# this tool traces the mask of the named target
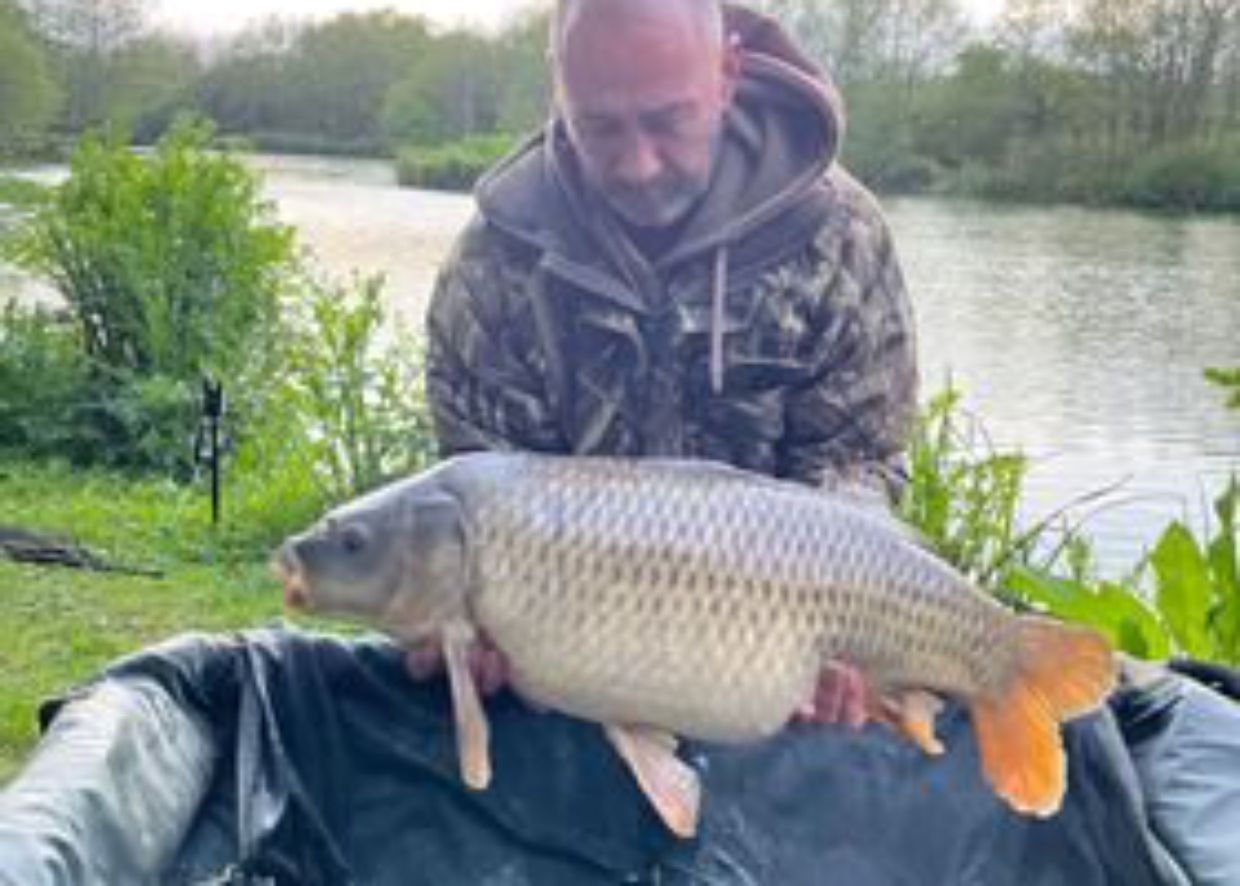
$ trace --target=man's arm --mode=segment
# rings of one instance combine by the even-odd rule
[[[817,337],[812,344],[813,378],[789,396],[786,433],[781,450],[782,474],[815,485],[858,483],[894,495],[901,489],[901,459],[915,415],[918,378],[912,311],[888,227],[871,195],[843,173],[832,178],[845,210],[816,239],[821,295],[816,317]]]
[[[531,258],[514,251],[476,219],[463,234],[436,282],[427,317],[427,394],[442,455],[481,449],[522,449],[561,452],[565,447],[556,417],[545,394],[545,363],[530,309],[527,290],[531,283]]]

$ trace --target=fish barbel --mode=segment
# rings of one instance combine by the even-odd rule
[[[999,796],[1019,812],[1047,817],[1060,807],[1067,777],[1059,724],[1099,706],[1115,683],[1115,662],[1109,643],[1094,631],[1009,611],[923,547],[895,518],[823,491],[704,461],[564,457],[521,453],[477,453],[457,457],[330,512],[315,528],[286,542],[278,557],[289,604],[364,619],[406,643],[441,640],[452,687],[465,780],[480,788],[490,779],[485,716],[465,663],[465,650],[481,630],[509,660],[513,688],[532,701],[601,724],[670,828],[686,836],[694,831],[698,803],[696,774],[674,756],[674,735],[721,742],[750,742],[776,733],[811,696],[825,664],[840,659],[861,670],[872,690],[871,711],[932,753],[941,752],[932,725],[942,695],[969,706],[985,775]]]

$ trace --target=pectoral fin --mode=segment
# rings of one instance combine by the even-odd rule
[[[471,789],[482,790],[489,785],[492,773],[489,752],[489,724],[479,696],[478,690],[468,666],[467,652],[473,640],[473,630],[467,626],[446,626],[442,634],[443,653],[451,690],[462,779]]]
[[[701,792],[700,782],[697,772],[675,756],[676,738],[666,732],[642,727],[610,725],[605,726],[607,736],[621,757],[632,771],[639,785],[669,829],[679,837],[688,839],[695,835],[699,816]]]
[[[878,701],[876,719],[886,723],[931,756],[941,755],[946,750],[935,734],[935,720],[944,703],[939,697],[927,691],[914,689],[900,692],[894,695],[884,695]]]

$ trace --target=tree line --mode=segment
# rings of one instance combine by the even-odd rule
[[[845,161],[869,183],[891,190],[937,189],[993,196],[1240,207],[1240,0],[1008,0],[998,18],[983,28],[967,19],[958,0],[754,0],[753,4],[778,16],[836,79],[849,105]],[[393,155],[406,145],[443,146],[469,137],[525,131],[537,126],[547,111],[546,12],[528,11],[495,33],[437,29],[424,19],[388,11],[345,15],[314,23],[269,18],[210,48],[150,28],[148,0],[0,0],[0,145],[40,144],[106,123],[126,125],[139,140],[153,140],[185,110],[211,118],[222,134],[237,134],[269,149]]]
[[[983,34],[968,24],[954,0],[769,0],[761,5],[785,20],[833,73],[849,102],[851,127],[845,152],[870,181],[905,189],[945,181],[952,190],[1003,196],[1113,200],[1240,209],[1240,0],[1010,0]]]
[[[465,30],[439,31],[422,18],[388,11],[342,15],[318,24],[270,17],[221,42],[205,43],[151,28],[149,0],[0,0],[0,149],[55,136],[74,136],[87,129],[107,125],[127,127],[139,141],[153,141],[186,111],[212,118],[220,132],[254,137],[259,143],[367,154],[385,154],[406,143],[439,144],[473,134],[520,130],[536,125],[546,110],[545,15],[529,14],[495,36]]]

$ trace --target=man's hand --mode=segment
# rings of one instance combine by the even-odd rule
[[[868,700],[869,690],[860,671],[842,662],[832,661],[821,672],[813,698],[805,703],[794,715],[794,721],[845,725],[853,729],[859,729],[869,720]]]
[[[509,667],[505,655],[484,639],[472,646],[468,654],[468,664],[470,672],[481,694],[492,695],[508,682]],[[408,651],[405,658],[406,669],[414,680],[427,680],[442,672],[444,663],[438,639],[420,645]]]

